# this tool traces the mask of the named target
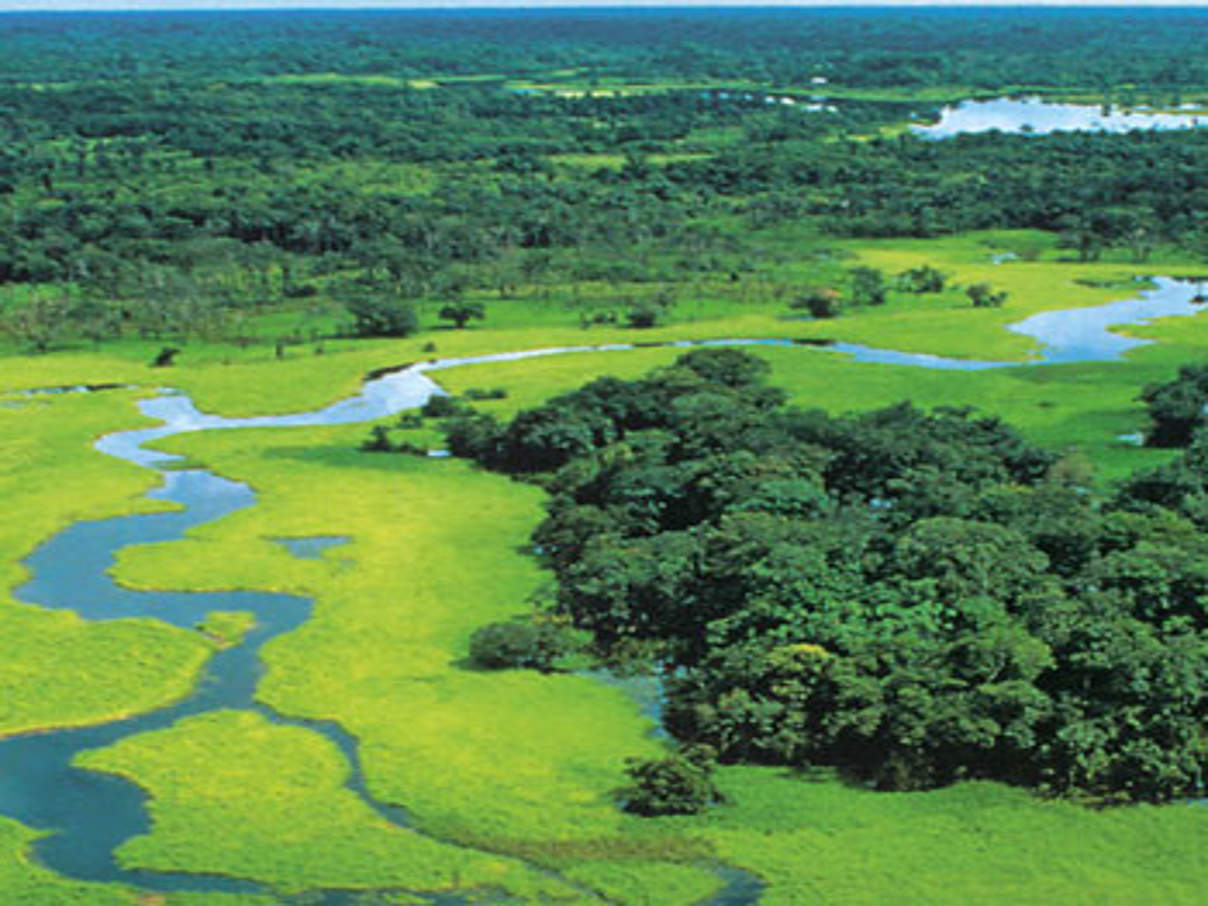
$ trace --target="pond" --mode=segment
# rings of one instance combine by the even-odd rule
[[[909,127],[915,135],[936,139],[952,137],[961,134],[994,131],[1040,135],[1063,131],[1093,131],[1123,133],[1133,130],[1194,128],[1208,123],[1208,117],[1192,111],[1156,112],[1141,108],[1125,109],[1051,102],[1035,97],[1014,99],[1005,97],[986,101],[966,101],[942,108],[938,122],[931,124],[917,124]]]

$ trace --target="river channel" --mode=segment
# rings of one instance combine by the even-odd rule
[[[213,611],[251,611],[257,623],[240,644],[215,652],[194,692],[182,702],[157,711],[96,726],[27,734],[0,740],[0,813],[52,833],[34,844],[39,861],[65,876],[88,881],[121,882],[146,891],[265,891],[259,883],[217,875],[129,870],[118,865],[112,852],[126,840],[151,831],[144,789],[120,777],[73,768],[78,753],[111,745],[125,737],[170,726],[183,717],[217,709],[251,709],[278,723],[305,727],[329,738],[342,750],[351,768],[348,786],[390,824],[409,827],[405,809],[376,801],[366,790],[355,740],[336,723],[296,720],[269,710],[254,699],[263,667],[259,654],[264,643],[303,624],[311,614],[312,602],[305,598],[253,591],[210,593],[133,591],[113,583],[108,574],[116,552],[125,546],[177,540],[191,529],[256,504],[250,487],[200,469],[174,469],[175,456],[146,448],[147,443],[176,434],[208,430],[329,425],[370,421],[421,405],[441,389],[429,374],[454,367],[583,352],[633,350],[634,343],[530,350],[419,363],[369,379],[358,395],[313,412],[230,419],[201,412],[186,395],[168,392],[139,402],[140,410],[161,422],[158,426],[106,435],[95,444],[100,451],[156,471],[162,484],[147,496],[179,505],[182,509],[74,524],[45,542],[25,561],[32,578],[15,592],[19,599],[45,608],[72,609],[90,621],[150,616],[181,627],[194,627]],[[1144,341],[1111,332],[1109,326],[1144,322],[1157,317],[1194,315],[1203,309],[1194,303],[1195,285],[1161,277],[1134,297],[1097,307],[1040,313],[1008,328],[1038,341],[1040,355],[1028,363],[981,361],[904,353],[840,342],[822,351],[789,339],[734,339],[671,343],[667,346],[759,345],[800,346],[803,354],[844,354],[858,361],[946,369],[976,370],[1113,359]],[[715,865],[724,889],[708,902],[713,906],[748,906],[759,900],[764,885],[747,871]],[[311,556],[340,538],[279,539],[299,556]],[[316,890],[314,902],[332,906],[353,904],[362,891]],[[420,895],[434,905],[464,903],[462,895]]]

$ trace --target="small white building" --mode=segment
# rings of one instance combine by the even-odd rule
[[[823,85],[828,84],[828,78],[823,76],[818,75],[811,77],[810,82],[811,85]]]

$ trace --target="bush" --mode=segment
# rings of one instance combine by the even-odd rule
[[[444,394],[438,394],[431,397],[421,408],[420,412],[423,417],[436,418],[444,418],[467,413],[467,407],[460,403],[452,397]]]
[[[833,289],[822,287],[816,287],[807,290],[793,300],[790,304],[790,309],[807,309],[814,318],[832,318],[840,315],[843,305],[843,301],[840,293]]]
[[[859,305],[877,305],[884,304],[886,300],[886,290],[884,276],[880,270],[864,266],[853,267],[848,271],[851,281],[851,298],[853,303]]]
[[[471,659],[480,666],[489,669],[530,668],[546,672],[553,670],[557,661],[572,652],[574,646],[570,632],[559,625],[544,623],[492,623],[476,631],[470,639],[469,648]]]
[[[716,752],[709,746],[691,746],[665,759],[645,760],[627,759],[626,773],[634,782],[620,791],[624,810],[644,816],[702,813],[707,807],[724,800],[711,779],[715,768]]]
[[[938,293],[943,291],[945,284],[945,275],[937,269],[929,265],[924,265],[900,272],[896,278],[896,286],[900,291],[918,294],[927,293]]]
[[[994,291],[991,285],[987,283],[979,283],[968,286],[965,292],[975,308],[994,308],[1001,307],[1005,302],[1008,296],[1006,291]]]
[[[488,389],[484,388],[469,388],[465,390],[463,395],[465,399],[475,401],[507,399],[508,393],[506,389],[497,387]]]
[[[674,297],[670,290],[664,289],[654,293],[650,298],[633,300],[626,314],[627,321],[630,327],[642,329],[657,326],[671,309],[674,304]]]
[[[453,302],[442,307],[438,314],[439,319],[452,321],[456,329],[464,329],[471,319],[477,319],[481,320],[485,318],[485,308],[481,303],[471,302]]]

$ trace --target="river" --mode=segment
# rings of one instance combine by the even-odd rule
[[[92,621],[148,616],[182,627],[194,627],[213,611],[251,611],[258,621],[241,643],[214,653],[193,693],[181,703],[149,713],[96,726],[27,734],[0,740],[0,813],[53,833],[34,844],[37,859],[61,874],[82,880],[125,883],[146,891],[262,891],[262,884],[223,876],[129,870],[118,865],[112,853],[125,840],[150,831],[144,790],[123,778],[71,767],[77,753],[110,745],[125,737],[170,726],[184,716],[220,709],[251,709],[278,723],[301,726],[323,734],[340,748],[352,769],[347,785],[389,823],[409,827],[405,809],[376,801],[366,790],[355,740],[335,723],[296,720],[272,711],[254,700],[263,667],[259,651],[268,640],[299,627],[310,615],[312,602],[306,598],[253,591],[210,593],[133,591],[114,584],[107,574],[116,552],[125,546],[176,540],[193,528],[256,504],[250,487],[200,469],[174,470],[178,457],[146,448],[146,444],[176,434],[208,430],[329,425],[369,421],[419,406],[442,390],[429,374],[462,366],[585,352],[633,350],[635,343],[538,349],[423,362],[368,379],[359,394],[319,410],[276,416],[229,418],[200,412],[186,395],[168,392],[139,402],[140,410],[161,422],[158,426],[106,435],[95,444],[99,450],[158,472],[161,484],[147,496],[181,505],[181,510],[76,523],[45,542],[26,560],[32,578],[15,592],[20,600],[48,608],[73,609]],[[961,360],[835,342],[829,350],[864,362],[969,370],[1113,359],[1144,341],[1109,332],[1108,326],[1143,322],[1155,317],[1193,315],[1203,309],[1192,302],[1195,286],[1159,277],[1152,288],[1105,306],[1040,313],[1008,328],[1037,340],[1041,354],[1029,363]],[[729,866],[714,866],[724,886],[710,906],[747,906],[759,900],[763,884],[751,874]],[[765,345],[800,346],[803,355],[827,353],[790,339],[734,339],[665,343],[669,346]],[[281,539],[300,557],[342,538]],[[316,902],[332,906],[353,903],[358,891],[316,890]],[[424,902],[460,905],[462,896],[417,894]]]

